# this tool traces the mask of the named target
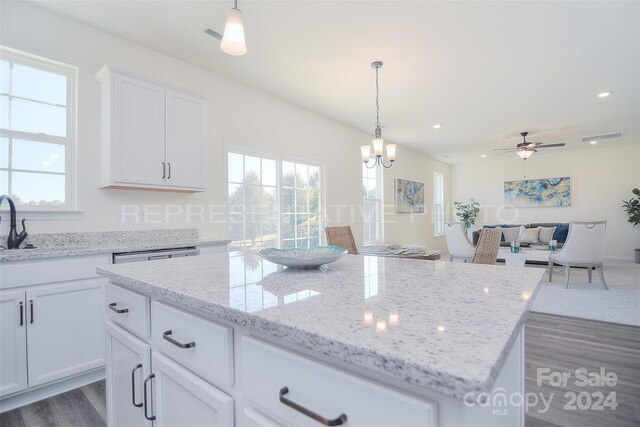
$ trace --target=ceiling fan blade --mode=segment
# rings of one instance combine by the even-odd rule
[[[504,148],[502,149],[494,149],[494,151],[504,151],[506,150],[511,151],[515,151],[518,149],[510,148]]]
[[[556,143],[554,144],[542,144],[537,146],[536,148],[544,148],[559,147],[567,145],[564,143]]]
[[[497,155],[512,154],[510,153],[515,152],[518,150],[513,150],[509,151],[506,151],[499,153],[494,154],[497,156]]]

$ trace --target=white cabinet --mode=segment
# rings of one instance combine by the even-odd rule
[[[233,384],[233,352],[232,329],[155,301],[150,303],[147,297],[110,283],[106,285],[106,299],[104,307],[109,317],[106,327],[107,337],[107,397],[108,425],[113,427],[126,426],[234,426],[233,398],[215,387],[214,383],[227,386]]]
[[[159,353],[153,351],[152,364],[154,377],[148,386],[153,386],[155,420],[157,427],[182,426],[203,426],[222,427],[233,426],[233,399],[229,396],[211,385],[171,360]]]
[[[27,389],[27,363],[26,340],[25,309],[25,291],[0,291],[0,397]]]
[[[161,186],[165,183],[163,168],[165,160],[165,88],[147,82],[122,75],[116,75],[113,80],[114,88],[112,111],[113,116],[112,125],[113,139],[112,143],[113,181],[119,185],[140,184]]]
[[[99,279],[88,279],[69,283],[41,286],[26,290],[28,321],[27,346],[28,350],[28,380],[30,388],[35,386],[104,366],[104,327],[103,314],[99,307],[103,307],[103,281]]]
[[[53,258],[0,263],[0,413],[104,378],[104,285],[106,280],[96,275],[96,266],[110,263],[107,254],[78,257]]]
[[[206,153],[205,146],[206,124],[206,101],[201,95],[111,66],[105,66],[96,76],[101,83],[101,110],[102,168],[101,179],[103,187],[124,187],[180,191],[202,191],[206,189]]]
[[[106,357],[107,361],[106,389],[107,395],[107,408],[109,423],[113,426],[143,426],[150,427],[153,423],[144,417],[143,396],[143,382],[150,372],[150,346],[109,322],[106,327],[107,343]]]

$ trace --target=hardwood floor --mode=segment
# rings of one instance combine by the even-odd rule
[[[104,381],[100,381],[20,408],[0,414],[0,427],[101,427],[106,426],[106,409],[105,386]]]
[[[547,401],[553,396],[547,412],[543,410],[544,406],[541,402],[528,408],[525,427],[640,426],[640,328],[635,327],[539,313],[531,313],[525,325],[525,370],[526,392],[544,396]],[[95,427],[106,426],[105,381],[101,381],[0,415],[0,427],[88,426]],[[615,411],[606,407],[602,410],[565,410],[564,406],[568,401],[564,393],[587,392],[590,396],[599,391],[605,395],[614,390],[617,404]],[[617,383],[614,387],[576,386],[575,370],[583,367],[590,371],[598,371],[603,368],[617,375]],[[537,380],[538,369],[548,368],[550,372],[564,372],[573,374],[565,386],[551,386],[546,378],[539,386]]]
[[[542,394],[547,401],[552,397],[548,411],[543,412],[543,403],[527,408],[526,427],[587,426],[640,426],[640,328],[636,327],[539,313],[531,313],[525,325],[525,387],[527,393]],[[581,385],[575,371],[580,368],[585,368],[590,372],[599,372],[602,368],[617,375],[616,385]],[[549,371],[570,374],[565,384],[551,384],[547,376],[538,386],[538,376],[547,367]],[[611,391],[615,393],[616,408],[584,409],[597,402],[599,393],[606,397]],[[582,392],[583,397],[573,405],[570,396]],[[576,409],[564,408],[568,404]]]

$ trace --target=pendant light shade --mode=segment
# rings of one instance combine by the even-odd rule
[[[228,54],[237,56],[244,55],[247,51],[245,39],[243,19],[243,13],[236,6],[228,11],[222,40],[220,46],[223,51]]]

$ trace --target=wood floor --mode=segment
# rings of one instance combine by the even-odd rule
[[[544,406],[542,402],[527,409],[526,427],[587,426],[640,426],[640,328],[636,327],[546,314],[531,313],[525,325],[525,387],[527,393],[542,394],[547,401],[552,397],[548,411],[542,414]],[[590,372],[599,372],[602,368],[617,375],[617,385],[581,385],[575,373],[578,368],[585,368]],[[537,377],[545,367],[551,372],[571,374],[564,385],[552,386],[546,377],[538,386]],[[591,405],[598,402],[600,392],[605,397],[615,391],[616,410],[606,407],[597,410]],[[571,398],[564,393],[577,394],[582,392],[581,400],[572,405]]]
[[[553,315],[531,313],[525,325],[525,364],[526,392],[544,396],[547,401],[553,395],[548,411],[544,412],[542,403],[528,407],[526,427],[640,426],[640,328]],[[0,427],[42,427],[46,426],[101,427],[106,425],[106,412],[104,380],[22,408],[0,415]],[[564,405],[568,403],[566,392],[586,392],[590,395],[599,391],[605,395],[614,390],[618,407],[614,410],[607,408],[600,410],[565,410]],[[590,371],[599,371],[602,367],[617,374],[618,380],[615,387],[576,386],[575,370],[583,367]],[[552,387],[547,379],[538,386],[537,378],[538,369],[548,368],[550,372],[565,372],[573,374],[565,386]]]
[[[105,386],[104,381],[100,381],[20,408],[0,414],[0,427],[101,427],[106,426],[106,409]]]

